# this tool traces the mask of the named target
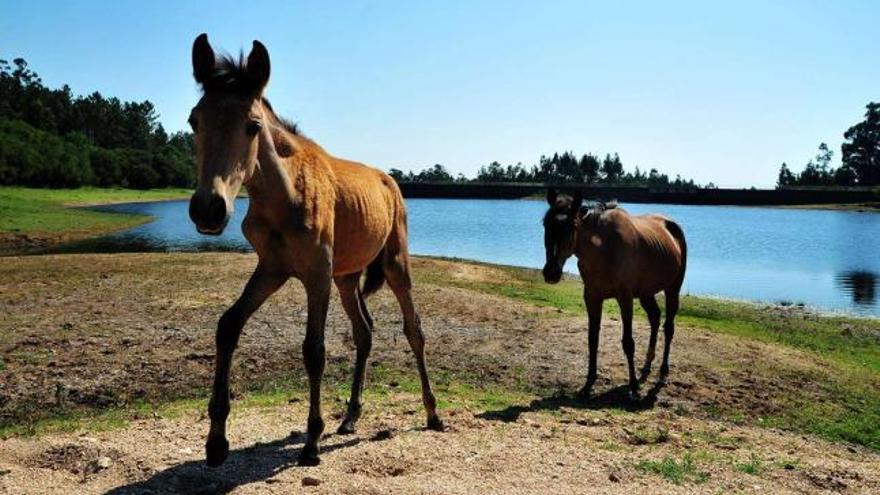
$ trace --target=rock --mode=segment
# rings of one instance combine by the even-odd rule
[[[390,429],[384,429],[377,432],[371,439],[371,441],[382,441],[391,439],[394,435],[394,431]]]
[[[94,460],[89,463],[88,468],[89,471],[95,473],[108,469],[112,465],[112,461],[109,457],[105,456],[101,456]]]
[[[317,478],[307,476],[303,478],[302,479],[302,485],[305,486],[317,486],[321,484],[322,482],[323,481]]]

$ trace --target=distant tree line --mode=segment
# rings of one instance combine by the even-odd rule
[[[154,105],[150,102],[124,102],[115,97],[104,97],[98,91],[86,96],[75,96],[66,84],[60,89],[47,88],[36,73],[29,69],[25,59],[17,58],[11,62],[0,60],[0,184],[14,184],[36,187],[119,186],[138,188],[167,187],[191,187],[195,182],[195,168],[193,136],[186,132],[177,132],[169,136],[160,124]]]
[[[799,173],[792,172],[785,162],[780,166],[777,182],[777,187],[781,188],[793,186],[875,186],[880,185],[880,103],[871,102],[867,106],[865,120],[850,127],[844,134],[844,141],[841,146],[841,165],[838,169],[830,166],[834,152],[824,143],[820,143],[817,155],[807,163],[803,171]]]
[[[635,186],[665,187],[691,189],[699,187],[691,180],[685,180],[678,176],[673,179],[653,168],[646,173],[637,167],[631,172],[626,172],[618,154],[606,154],[604,158],[588,153],[579,158],[574,153],[566,151],[562,153],[555,153],[551,156],[541,156],[537,164],[528,167],[520,163],[505,166],[496,161],[481,167],[475,178],[470,179],[461,174],[453,177],[443,165],[436,164],[419,172],[404,172],[398,169],[391,169],[389,174],[399,182],[460,182],[495,183],[499,182],[540,183],[578,183]],[[715,187],[711,183],[705,187]]]

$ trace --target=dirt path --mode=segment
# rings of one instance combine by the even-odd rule
[[[686,327],[677,332],[671,382],[636,408],[628,408],[621,387],[626,379],[617,321],[607,317],[602,333],[599,395],[587,408],[566,395],[582,383],[585,357],[585,318],[469,290],[420,283],[416,291],[429,344],[429,359],[450,430],[444,433],[424,432],[418,397],[404,380],[414,375],[395,302],[385,290],[369,301],[377,326],[369,380],[371,389],[358,436],[327,436],[322,466],[306,469],[293,466],[301,437],[289,433],[305,424],[305,396],[295,383],[303,375],[299,351],[305,320],[302,288],[292,282],[258,312],[245,331],[232,378],[237,397],[229,438],[235,450],[222,469],[208,470],[201,461],[206,420],[200,408],[187,408],[183,413],[135,420],[105,432],[81,425],[79,431],[0,440],[0,493],[617,493],[622,491],[646,493],[880,493],[880,455],[873,451],[751,425],[776,412],[781,398],[796,392],[829,400],[821,385],[829,370],[811,354]],[[256,259],[250,254],[130,254],[0,258],[0,416],[6,424],[34,420],[54,410],[75,411],[118,407],[137,402],[196,396],[210,383],[215,319],[237,295]],[[327,430],[332,432],[342,410],[353,352],[348,323],[334,300],[328,324]],[[505,276],[491,267],[418,259],[415,269],[476,283]],[[262,404],[250,385],[294,380],[288,397]],[[712,411],[737,411],[746,421],[717,421]],[[638,322],[638,356],[643,356],[646,327]],[[302,486],[305,476],[321,480],[317,486]]]

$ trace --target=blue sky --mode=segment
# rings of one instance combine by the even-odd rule
[[[236,52],[258,38],[268,46],[273,65],[268,95],[278,112],[300,123],[304,130],[332,153],[384,168],[420,168],[437,163],[469,176],[489,161],[534,163],[540,155],[565,150],[602,153],[618,151],[628,170],[637,165],[725,186],[772,186],[782,160],[799,170],[824,140],[838,153],[843,131],[863,116],[866,102],[880,100],[880,52],[876,38],[880,22],[880,2],[780,1],[750,2],[453,2],[240,2],[164,2],[24,2],[4,0],[0,3],[0,58],[25,57],[49,87],[68,83],[77,94],[96,90],[122,98],[154,101],[166,129],[181,130],[199,93],[191,76],[190,53],[193,37],[206,31],[214,47]]]

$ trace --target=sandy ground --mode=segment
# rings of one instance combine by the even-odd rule
[[[233,407],[230,460],[219,469],[206,468],[201,460],[207,421],[201,412],[135,420],[124,428],[18,437],[0,441],[0,493],[522,493],[880,493],[880,455],[867,449],[825,442],[814,437],[713,420],[706,410],[733,408],[752,418],[773,414],[775,396],[818,386],[826,369],[809,354],[683,326],[676,335],[670,383],[627,412],[622,388],[626,376],[617,321],[606,317],[602,334],[598,397],[587,407],[568,397],[583,381],[586,342],[584,318],[468,290],[422,284],[415,290],[429,344],[429,362],[439,380],[438,396],[455,393],[456,380],[538,393],[520,402],[479,409],[453,399],[443,412],[449,428],[443,433],[425,431],[418,396],[394,389],[395,383],[372,383],[391,390],[389,397],[366,404],[358,435],[326,437],[320,467],[295,467],[305,416],[305,395],[298,393],[286,405]],[[130,255],[77,255],[0,258],[0,359],[0,416],[6,423],[38,418],[54,408],[93,409],[192,394],[210,383],[215,320],[236,295],[256,261],[252,254],[134,254]],[[245,384],[303,374],[299,350],[305,319],[302,288],[292,282],[260,310],[245,330],[233,373],[234,389],[246,396]],[[400,317],[389,291],[383,290],[369,302],[377,326],[371,365],[391,369],[412,369],[405,339],[400,334]],[[334,300],[328,324],[328,384],[347,382],[353,353],[348,323]],[[504,276],[491,267],[418,259],[415,269],[473,281]],[[344,405],[340,397],[325,393],[328,431],[333,431]],[[689,465],[680,481],[657,473],[662,460]],[[643,356],[646,327],[639,321],[637,334],[638,356]]]

